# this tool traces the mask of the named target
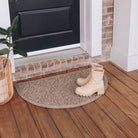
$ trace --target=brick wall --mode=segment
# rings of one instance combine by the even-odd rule
[[[114,5],[114,0],[103,0],[103,27],[102,38],[103,38],[102,42],[103,52],[103,56],[105,60],[109,60],[110,56],[110,50],[112,45],[112,41],[113,27],[113,14],[114,8],[113,3]]]
[[[14,81],[17,81],[26,79],[38,76],[62,71],[80,67],[86,66],[94,62],[101,62],[108,61],[110,58],[110,52],[112,44],[113,23],[113,8],[114,0],[103,0],[103,19],[102,40],[102,56],[100,56],[92,58],[87,54],[85,54],[69,57],[45,61],[38,63],[34,63],[29,65],[19,66],[21,67],[16,67],[16,72],[13,76]]]

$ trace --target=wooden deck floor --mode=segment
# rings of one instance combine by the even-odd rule
[[[19,97],[16,91],[12,100],[7,104],[3,106],[0,106],[0,137],[3,138],[37,138],[41,137],[46,138],[46,137],[53,138],[53,137],[58,138],[62,137],[75,138],[87,137],[94,138],[92,137],[99,138],[106,137],[111,138],[115,137],[116,138],[130,137],[133,138],[138,137],[138,109],[137,111],[138,103],[138,70],[131,72],[127,73],[118,68],[111,63],[107,62],[103,64],[105,69],[105,73],[109,80],[109,86],[106,94],[96,101],[90,104],[77,108],[73,109],[61,110],[48,109],[37,107],[26,102]]]

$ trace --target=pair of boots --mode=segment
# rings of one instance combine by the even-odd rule
[[[100,96],[104,94],[104,81],[103,83],[104,70],[102,65],[94,63],[95,64],[90,65],[93,67],[91,67],[91,71],[90,75],[86,78],[81,78],[77,79],[77,84],[80,86],[82,86],[77,88],[76,89],[75,93],[81,96],[90,96],[97,92],[98,96]]]

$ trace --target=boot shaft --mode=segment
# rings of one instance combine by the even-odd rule
[[[98,81],[102,81],[103,79],[104,73],[104,69],[100,68],[102,69],[97,69],[99,68],[95,69],[92,69],[92,80],[95,80],[97,82]]]
[[[103,66],[97,63],[93,63],[92,65],[91,63],[91,67],[94,69],[103,69]]]
[[[99,64],[95,63],[91,64],[91,72],[96,69],[103,69],[103,66]]]

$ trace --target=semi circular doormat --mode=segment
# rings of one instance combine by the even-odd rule
[[[42,107],[59,109],[70,108],[78,107],[89,103],[94,101],[100,97],[95,94],[90,97],[81,97],[77,95],[74,93],[77,86],[76,82],[77,78],[82,77],[87,77],[90,72],[90,69],[84,69],[86,70],[82,70],[68,73],[54,76],[40,79],[26,82],[17,83],[15,86],[19,95],[25,100],[35,105]],[[108,81],[106,77],[104,76],[105,91],[107,89]]]

